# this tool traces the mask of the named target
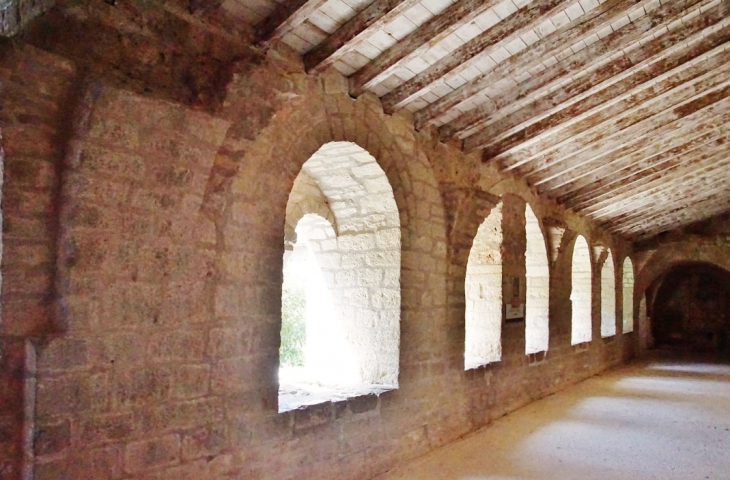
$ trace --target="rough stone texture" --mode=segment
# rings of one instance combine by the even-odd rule
[[[92,41],[51,40],[37,31],[23,38],[56,52],[49,53],[19,42],[0,44],[2,87],[17,89],[18,95],[4,96],[0,127],[5,151],[3,290],[3,335],[35,340],[38,353],[34,462],[36,479],[108,478],[113,479],[325,478],[366,479],[464,435],[517,408],[621,362],[635,351],[636,336],[619,334],[613,342],[592,341],[577,349],[571,346],[570,274],[573,242],[578,234],[612,248],[622,259],[632,247],[550,202],[542,201],[528,185],[497,172],[494,167],[414,129],[407,115],[386,116],[374,95],[349,98],[347,81],[338,74],[307,75],[298,59],[283,49],[230,63],[229,81],[194,89],[173,74],[160,76],[132,61],[136,26],[128,38],[97,31],[101,47]],[[288,198],[303,164],[329,142],[352,142],[373,155],[393,190],[401,233],[399,389],[377,396],[362,396],[277,414],[281,284]],[[545,227],[550,255],[549,352],[525,355],[525,323],[504,326],[501,361],[464,372],[465,278],[468,253],[479,226],[500,199],[503,203],[503,276],[517,276],[525,286],[525,201]],[[4,409],[11,433],[22,431],[17,402]],[[599,338],[598,288],[593,288],[592,335]],[[120,12],[155,26],[155,10],[141,13],[131,8]],[[87,31],[94,23],[79,13],[65,29]],[[119,55],[113,69],[105,73],[99,52]],[[18,437],[8,449],[17,458],[24,438]],[[214,85],[212,97],[191,95]],[[86,72],[83,83],[74,77],[79,68]],[[24,162],[40,166],[27,169],[12,166]]]

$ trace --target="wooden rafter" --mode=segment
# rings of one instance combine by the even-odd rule
[[[634,211],[614,217],[607,221],[600,222],[603,227],[610,229],[616,229],[633,224],[645,228],[649,227],[658,218],[663,218],[675,216],[682,216],[680,212],[687,211],[687,198],[674,195],[664,197],[658,204],[656,199],[653,204],[646,204]],[[697,208],[703,204],[715,204],[719,202],[725,203],[729,200],[722,195],[730,187],[730,183],[726,177],[721,180],[713,182],[708,185],[703,179],[687,183],[693,187],[702,190],[692,196],[693,208],[689,214],[696,215],[695,220],[702,217]]]
[[[641,197],[626,204],[597,213],[587,211],[585,215],[595,220],[599,220],[608,217],[603,223],[607,225],[613,225],[631,219],[643,218],[672,208],[678,204],[683,204],[682,200],[687,198],[688,194],[687,188],[694,189],[691,196],[695,200],[699,200],[715,192],[720,185],[728,186],[730,178],[723,176],[712,176],[713,170],[711,169],[707,172],[693,172],[696,176],[683,179],[682,186],[672,189],[665,186],[644,193]]]
[[[399,16],[418,4],[420,0],[376,0],[347,22],[323,42],[318,45],[304,56],[305,69],[309,72],[320,72],[338,60],[352,51],[373,32],[383,27]]]
[[[416,113],[416,125],[420,128],[430,123],[457,105],[475,95],[505,77],[511,77],[523,70],[530,69],[552,55],[579,41],[594,32],[612,23],[617,16],[626,15],[625,10],[636,2],[609,0],[586,14],[577,18],[524,50],[498,64],[495,68],[460,87]],[[650,13],[655,22],[663,23],[662,16],[674,18],[681,11],[697,2],[697,0],[677,0],[655,10]]]
[[[301,24],[328,0],[294,0],[281,2],[272,13],[257,26],[255,41],[258,46],[266,46],[272,43],[280,40],[288,33]]]
[[[564,0],[538,0],[520,9],[503,21],[496,24],[411,79],[381,98],[385,112],[392,112],[402,107],[412,100],[418,97],[434,83],[445,75],[452,73],[465,66],[473,57],[486,55],[526,32],[535,28],[559,10],[565,8]]]
[[[574,209],[579,210],[587,206],[606,200],[610,201],[614,196],[635,188],[641,187],[654,178],[660,178],[664,171],[685,161],[693,161],[697,155],[702,156],[718,147],[722,148],[730,139],[730,131],[726,130],[719,133],[709,132],[687,141],[681,145],[647,157],[639,156],[637,160],[618,169],[612,164],[601,166],[594,171],[591,178],[587,178],[580,183],[580,187],[556,198],[559,202],[565,204]]]
[[[465,150],[484,148],[486,158],[495,157],[522,143],[525,138],[534,138],[566,122],[587,114],[604,104],[614,102],[610,109],[600,115],[606,116],[626,105],[636,105],[646,100],[644,95],[656,95],[653,80],[675,69],[686,70],[693,60],[722,44],[730,41],[730,26],[705,38],[703,36],[704,26],[708,23],[712,25],[724,19],[718,15],[706,19],[699,17],[684,28],[666,34],[646,44],[645,48],[629,52],[623,62],[613,62],[580,79],[569,89],[559,89],[505,117],[479,132],[465,139]],[[703,39],[691,49],[663,55],[667,47],[696,36]],[[661,81],[667,88],[672,88],[683,82],[685,77],[692,78],[693,71],[683,74],[676,74],[674,79]],[[547,117],[518,129],[519,126],[540,115],[562,106],[568,102],[564,107]],[[588,93],[582,99],[574,103],[568,101],[584,92]],[[595,86],[607,81],[614,82],[595,92]],[[625,72],[630,74],[618,81],[612,80],[615,76]],[[626,98],[621,107],[615,107],[617,98]],[[644,88],[638,92],[634,90]]]
[[[730,160],[727,153],[720,150],[716,150],[685,159],[688,163],[676,163],[662,170],[659,176],[653,177],[642,177],[641,184],[630,188],[615,191],[615,195],[608,199],[595,203],[584,209],[575,209],[586,214],[591,214],[603,211],[609,211],[614,212],[629,204],[635,207],[635,200],[647,197],[647,192],[660,192],[684,180],[688,175],[703,172],[713,171],[720,172],[727,168],[727,164]]]
[[[725,86],[697,96],[678,105],[674,105],[661,113],[645,119],[611,135],[612,141],[607,138],[600,142],[588,143],[574,143],[570,140],[561,143],[547,151],[538,152],[536,160],[516,169],[522,174],[532,179],[538,184],[542,184],[552,179],[558,171],[566,171],[566,164],[572,170],[579,168],[583,171],[611,158],[617,158],[647,146],[644,135],[652,134],[655,138],[671,134],[674,130],[689,125],[701,125],[703,118],[719,116],[725,112],[729,104],[730,86]]]
[[[625,139],[646,135],[670,122],[683,117],[730,96],[730,64],[724,68],[709,72],[698,81],[683,85],[653,100],[627,111],[621,115],[617,115],[614,120],[605,122],[574,137],[569,145],[577,149],[594,146],[600,141],[604,141],[608,144],[616,142],[625,143]],[[576,167],[569,176],[561,179],[548,175],[535,184],[549,190],[558,189],[576,177],[589,174],[586,168]],[[596,167],[591,165],[591,171]]]
[[[391,75],[399,63],[411,55],[423,52],[440,41],[490,8],[497,4],[500,0],[463,0],[453,4],[439,15],[434,17],[422,25],[400,42],[357,71],[350,79],[350,95],[360,95],[370,86],[381,82]]]

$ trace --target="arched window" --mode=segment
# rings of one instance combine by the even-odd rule
[[[634,327],[633,313],[634,299],[634,277],[633,264],[630,258],[628,256],[623,263],[623,333],[628,333],[633,331]]]
[[[571,342],[573,345],[591,341],[592,337],[591,304],[591,265],[589,248],[587,242],[584,237],[579,235],[575,242],[572,259],[572,277],[571,294],[570,298],[572,303],[572,333]]]
[[[612,253],[610,249],[601,269],[601,337],[608,337],[616,335],[616,314],[615,307],[616,303],[615,280],[615,273]]]
[[[287,206],[282,304],[282,320],[279,381],[279,412],[297,407],[396,388],[398,380],[400,328],[400,220],[392,189],[383,171],[374,158],[356,144],[334,141],[323,146],[305,163],[292,188]]]
[[[529,205],[526,205],[525,213],[526,225],[526,252],[525,256],[526,264],[526,354],[547,351],[549,339],[549,272],[547,251],[544,237],[537,218]]]
[[[500,360],[501,356],[502,297],[502,259],[501,255],[502,233],[502,206],[501,201],[479,227],[471,248],[467,263],[465,285],[466,314],[465,323],[465,369],[469,369]]]

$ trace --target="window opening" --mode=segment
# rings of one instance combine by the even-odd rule
[[[615,280],[615,273],[612,253],[609,248],[607,257],[604,262],[601,271],[601,337],[608,337],[616,335],[616,314],[615,307],[616,303]]]
[[[570,297],[572,305],[572,332],[571,343],[574,345],[591,341],[592,337],[591,306],[591,265],[589,248],[587,242],[583,236],[579,235],[575,242],[572,259],[572,276],[571,295]]]
[[[633,261],[628,257],[625,258],[623,265],[623,333],[628,333],[633,331],[634,327],[634,316],[633,312],[634,300],[634,280]]]
[[[282,294],[282,318],[279,381],[279,412],[314,404],[398,388],[400,325],[400,220],[392,189],[384,172],[373,157],[357,145],[346,142],[334,142],[325,145],[306,162],[294,183],[287,206]]]
[[[471,248],[467,263],[465,283],[465,369],[471,369],[493,362],[499,361],[501,357],[501,333],[503,302],[502,287],[502,264],[501,247],[503,235],[502,230],[502,203],[500,202],[490,213],[478,229]]]
[[[547,351],[549,339],[549,271],[547,251],[544,237],[537,218],[528,203],[525,210],[526,224],[526,303],[526,354]]]

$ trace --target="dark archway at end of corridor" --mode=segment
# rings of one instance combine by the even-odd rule
[[[682,347],[700,351],[730,354],[730,271],[708,263],[693,262],[679,264],[672,267],[663,275],[659,277],[649,289],[652,293],[651,312],[653,331],[657,346],[667,346]]]

